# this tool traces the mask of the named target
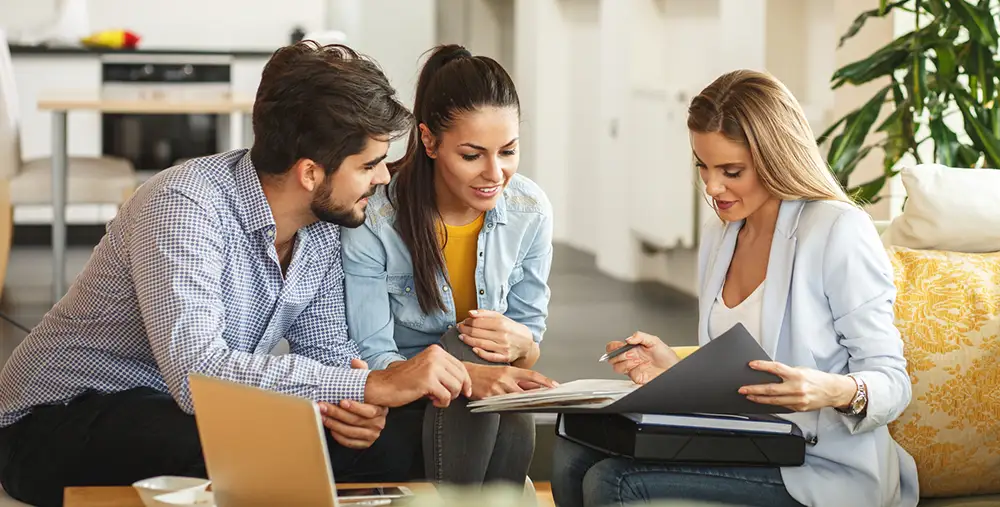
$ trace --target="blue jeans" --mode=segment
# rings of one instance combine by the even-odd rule
[[[644,462],[611,456],[560,437],[556,439],[554,456],[552,489],[556,505],[563,507],[591,507],[618,506],[664,499],[680,499],[709,502],[726,505],[780,507],[802,507],[786,491],[779,469],[746,467],[692,467]]]

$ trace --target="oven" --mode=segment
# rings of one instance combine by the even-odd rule
[[[186,159],[221,152],[229,143],[229,115],[218,114],[187,113],[171,114],[104,114],[101,119],[102,139],[102,151],[104,155],[122,157],[131,161],[141,182],[159,171],[172,166]],[[168,100],[178,98],[199,100],[228,99],[232,91],[231,78],[232,57],[227,55],[126,54],[106,54],[102,58],[102,94],[105,98],[120,100]]]

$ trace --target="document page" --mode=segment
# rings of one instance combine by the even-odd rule
[[[737,324],[643,386],[638,385],[627,379],[616,380],[584,379],[566,383],[558,387],[502,395],[472,402],[468,405],[473,412],[512,410],[531,412],[557,412],[572,411],[645,414],[684,414],[699,413],[722,414],[774,414],[791,412],[789,408],[752,402],[737,391],[744,385],[779,383],[783,380],[776,375],[750,368],[749,361],[771,359],[742,324]]]
[[[543,388],[517,393],[511,393],[473,401],[468,405],[472,412],[476,412],[545,407],[586,407],[597,408],[608,405],[637,389],[639,385],[629,380],[580,379],[551,388]]]

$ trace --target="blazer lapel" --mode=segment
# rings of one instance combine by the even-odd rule
[[[765,281],[761,319],[761,332],[760,343],[765,352],[774,360],[788,300],[794,263],[796,240],[795,234],[798,220],[804,205],[804,201],[782,201],[770,251]]]
[[[708,321],[713,303],[718,296],[723,284],[733,256],[739,231],[743,221],[728,223],[716,248],[707,269],[708,275],[705,280],[700,301],[699,316],[699,342],[702,346],[710,341],[708,330]]]

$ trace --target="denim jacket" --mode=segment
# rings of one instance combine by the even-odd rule
[[[341,237],[346,296],[346,312],[349,336],[359,345],[362,357],[372,369],[384,369],[389,363],[416,355],[428,346],[439,342],[441,336],[457,323],[455,309],[446,274],[438,273],[437,280],[446,309],[424,314],[419,305],[415,287],[410,253],[394,227],[395,211],[387,196],[394,186],[394,180],[370,197],[364,224],[354,229],[342,228]],[[552,209],[547,197],[538,185],[522,175],[515,175],[504,190],[495,207],[486,213],[478,241],[475,279],[479,308],[497,311],[529,328],[536,342],[542,341],[550,296],[548,281],[552,258]]]

